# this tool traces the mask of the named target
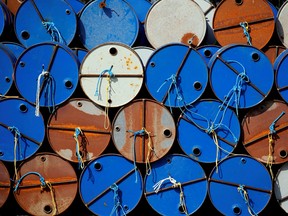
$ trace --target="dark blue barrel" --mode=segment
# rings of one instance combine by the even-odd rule
[[[202,46],[196,48],[196,49],[204,59],[206,63],[207,64],[208,64],[211,58],[220,48],[220,46],[216,45],[204,45]]]
[[[7,41],[0,43],[2,44],[9,48],[12,52],[17,59],[22,53],[25,49],[25,47],[21,44],[14,42]]]
[[[0,38],[5,38],[7,36],[11,37],[11,34],[8,33],[11,33],[11,28],[13,28],[13,16],[9,9],[4,3],[3,1],[0,1]]]
[[[124,1],[114,0],[94,0],[96,1],[91,1],[85,5],[79,15],[79,19],[78,28],[80,39],[83,45],[89,50],[101,44],[108,42],[117,42],[125,44],[130,46],[133,45],[138,35],[139,27],[139,22],[136,14],[133,9],[128,3]]]
[[[183,44],[174,43],[172,44],[168,44],[154,51],[150,57],[146,65],[145,82],[147,88],[152,97],[156,100],[170,107],[181,107],[194,102],[203,94],[208,82],[208,71],[207,66],[201,55],[193,48]]]
[[[84,5],[84,1],[78,0],[66,0],[71,6],[76,13],[77,14],[82,10],[85,4]]]
[[[1,70],[0,77],[0,96],[3,96],[7,94],[11,87],[13,83],[13,79],[12,78],[14,70],[14,66],[16,61],[16,57],[15,56],[9,48],[2,44],[0,44],[0,66]]]
[[[66,1],[62,0],[51,0],[47,1],[35,0],[27,0],[22,3],[17,12],[15,16],[15,32],[18,39],[26,48],[30,46],[38,43],[50,41],[54,41],[69,45],[74,38],[76,33],[77,27],[77,18],[76,14],[73,9]]]
[[[54,42],[45,42],[28,47],[17,60],[15,69],[14,78],[17,89],[22,96],[30,102],[36,104],[36,108],[39,106],[53,108],[67,100],[74,92],[78,83],[78,78],[79,62],[76,56],[70,48],[62,44]]]
[[[33,106],[26,101],[22,99],[16,99],[8,98],[0,101],[0,111],[2,114],[0,117],[0,160],[12,162],[13,161],[21,161],[28,158],[35,153],[40,147],[44,139],[45,133],[45,127],[43,117],[35,117],[35,106]]]
[[[264,165],[252,157],[244,155],[235,155],[222,160],[220,164],[212,170],[209,179],[209,195],[212,203],[219,212],[226,216],[232,216],[239,215],[244,216],[257,215],[265,208],[271,198],[272,190],[272,181],[268,171],[267,170]]]
[[[237,116],[235,112],[220,101],[207,99],[198,101],[182,113],[179,118],[177,126],[177,135],[180,146],[185,153],[192,158],[200,162],[211,163],[220,161],[229,155],[235,148],[240,138],[241,130],[240,124]]]
[[[161,215],[171,215],[175,216],[184,214],[189,215],[195,212],[202,206],[207,194],[207,179],[203,169],[199,163],[186,156],[179,154],[170,154],[152,164],[152,171],[150,175],[146,175],[144,185],[145,183],[145,196],[151,207]]]
[[[94,159],[87,165],[80,176],[79,185],[79,190],[81,198],[86,207],[94,214],[106,216],[107,215],[125,215],[132,211],[137,205],[143,193],[143,180],[140,172],[134,169],[133,163],[121,156],[116,154],[107,154]]]
[[[278,91],[284,101],[288,102],[288,81],[286,77],[287,77],[288,57],[288,50],[286,49],[276,58],[274,63],[275,77],[275,83]]]
[[[221,48],[209,61],[210,72],[209,77],[211,87],[216,96],[217,97],[226,104],[237,109],[240,108],[249,108],[258,104],[266,98],[270,91],[274,83],[274,73],[272,65],[267,56],[261,51],[253,46],[236,44],[232,44]]]
[[[72,49],[78,58],[78,59],[80,63],[81,64],[84,58],[88,52],[88,50],[83,48],[72,48]]]

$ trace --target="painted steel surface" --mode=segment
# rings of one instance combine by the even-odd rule
[[[211,171],[208,182],[208,192],[212,203],[218,211],[227,216],[233,216],[237,215],[246,216],[250,216],[249,210],[253,214],[259,214],[267,206],[272,194],[272,180],[265,166],[255,159],[246,155],[235,155],[226,158],[219,163],[218,167],[216,167]],[[219,195],[221,195],[221,199],[219,199]]]
[[[276,29],[279,39],[286,48],[288,47],[288,29],[287,31],[288,21],[287,19],[288,15],[288,6],[287,2],[284,2],[281,6],[279,10],[278,10],[276,26]]]
[[[208,65],[209,62],[212,57],[221,47],[217,45],[202,45],[204,46],[200,46],[195,49],[200,53],[200,54],[203,58],[207,65]]]
[[[154,99],[170,107],[182,107],[190,104],[196,101],[204,92],[208,82],[208,68],[202,56],[193,48],[183,44],[178,43],[174,44],[168,44],[154,51],[147,63],[145,74],[145,80],[146,88]]]
[[[84,92],[92,101],[101,106],[110,107],[118,107],[126,104],[134,99],[141,89],[144,77],[144,69],[140,58],[136,52],[130,47],[124,44],[116,43],[106,43],[92,49],[84,58],[80,68],[80,83]]]
[[[26,48],[21,44],[13,42],[9,42],[7,41],[5,42],[1,42],[1,44],[2,44],[11,50],[15,57],[18,58]]]
[[[143,182],[141,174],[139,170],[135,171],[132,163],[123,157],[117,154],[105,154],[91,161],[85,168],[80,176],[79,185],[79,192],[82,200],[85,205],[92,213],[100,216],[113,215],[126,215],[135,208],[140,200],[143,193]],[[137,177],[137,181],[135,181],[135,174]],[[115,194],[114,190],[118,189]],[[119,203],[115,203],[115,201],[119,201]],[[114,195],[118,194],[118,196]]]
[[[243,119],[242,123],[243,139],[243,144],[248,153],[253,157],[262,162],[267,163],[270,161],[271,163],[276,164],[283,163],[288,161],[288,151],[287,142],[288,136],[287,132],[288,126],[288,107],[286,103],[282,101],[276,100],[271,100],[263,102],[256,107],[248,112]],[[278,119],[279,115],[281,117]]]
[[[123,156],[132,161],[135,161],[141,163],[147,163],[156,161],[163,157],[171,148],[175,139],[176,133],[176,127],[172,116],[168,109],[159,103],[149,99],[138,99],[128,104],[120,109],[114,118],[113,124],[112,137],[115,145],[118,150]],[[145,130],[142,133],[141,130]]]
[[[277,200],[282,209],[287,213],[288,213],[288,202],[287,198],[288,194],[287,180],[288,172],[288,164],[287,162],[280,167],[274,180],[274,193]]]
[[[276,59],[282,52],[286,50],[287,49],[283,46],[273,45],[269,46],[267,46],[262,49],[262,50],[269,59],[272,65],[274,65],[274,63]]]
[[[286,49],[276,58],[274,62],[275,78],[275,83],[277,90],[284,101],[287,102],[288,100],[288,90],[287,92],[288,83],[286,78],[288,63],[288,50]]]
[[[37,104],[36,103],[39,98],[39,105],[42,107],[54,107],[62,103],[71,97],[75,90],[78,84],[79,72],[79,62],[76,56],[71,49],[64,45],[52,42],[46,42],[31,46],[24,51],[18,59],[16,63],[14,75],[14,79],[16,87],[21,95],[31,103]]]
[[[73,98],[57,108],[55,112],[49,117],[47,128],[47,135],[50,145],[56,153],[65,159],[74,162],[80,162],[77,156],[78,151],[84,163],[100,155],[105,150],[109,143],[111,135],[110,119],[107,120],[105,110],[96,105],[88,99],[80,98]],[[78,146],[77,146],[76,138],[79,143],[79,150],[77,151]],[[78,129],[81,134],[77,135],[77,129]],[[107,125],[105,129],[105,120]]]
[[[5,204],[8,199],[10,191],[11,186],[10,179],[10,175],[7,168],[3,162],[1,160],[0,162],[0,174],[1,172],[0,179],[0,208]]]
[[[76,14],[80,13],[80,12],[83,8],[85,6],[84,1],[78,0],[66,0],[68,4],[72,7]]]
[[[0,44],[0,66],[1,70],[0,77],[0,95],[2,96],[6,95],[11,88],[13,84],[13,79],[12,77],[14,72],[14,68],[16,60],[16,58],[12,51],[9,48],[2,44]]]
[[[22,43],[26,48],[39,43],[53,41],[62,43],[68,45],[71,43],[75,36],[77,28],[77,19],[76,14],[73,9],[66,1],[62,0],[51,0],[47,1],[37,0],[30,0],[22,2],[18,9],[15,18],[15,33],[20,43]]]
[[[274,83],[274,73],[272,65],[267,56],[261,51],[253,46],[238,44],[232,44],[221,48],[210,60],[209,63],[210,70],[209,79],[211,87],[217,98],[226,103],[230,106],[238,109],[250,108],[260,103],[267,97],[271,90]]]
[[[195,2],[191,0],[181,0],[181,3],[177,3],[173,0],[167,0],[163,1],[158,1],[153,4],[150,8],[145,21],[145,30],[147,38],[150,44],[156,49],[170,43],[181,43],[194,46],[199,46],[204,39],[206,32],[206,19],[204,14],[200,6]]]
[[[259,49],[263,48],[270,40],[272,38],[275,27],[275,23],[273,11],[267,0],[256,1],[230,0],[226,0],[219,3],[214,14],[213,21],[213,28],[215,36],[218,42],[221,46],[225,46],[229,44],[251,44],[255,47]]]
[[[78,59],[80,63],[81,64],[84,58],[88,52],[88,50],[84,48],[72,48],[72,49],[78,58]]]
[[[138,35],[139,27],[139,22],[136,14],[132,7],[125,1],[113,0],[95,0],[87,3],[79,14],[78,29],[80,39],[83,45],[89,50],[104,43],[111,42],[116,42],[125,44],[131,46],[133,45]]]
[[[144,67],[145,67],[150,57],[153,53],[156,50],[150,47],[142,46],[136,46],[138,47],[133,47],[134,51],[138,54],[141,60]]]
[[[0,101],[0,112],[4,114],[0,118],[0,134],[1,132],[0,141],[0,159],[4,161],[13,162],[14,160],[19,161],[25,160],[34,154],[41,146],[45,136],[45,127],[43,118],[41,115],[38,117],[35,116],[35,106],[33,106],[23,99],[9,98]],[[18,140],[15,144],[15,139]]]
[[[8,7],[1,1],[0,2],[0,37],[4,36],[7,32],[6,31],[11,29],[9,28],[13,28],[13,16]]]
[[[144,183],[145,190],[144,194],[148,202],[155,211],[162,215],[185,215],[184,208],[183,210],[184,205],[180,205],[179,200],[181,201],[181,197],[180,193],[183,192],[183,201],[186,207],[187,215],[193,214],[195,212],[202,206],[207,194],[207,179],[203,169],[199,163],[186,156],[179,154],[170,154],[152,164],[152,171],[150,175],[146,175]]]
[[[32,158],[23,162],[18,168],[19,180],[15,179],[14,192],[14,197],[23,210],[32,215],[58,215],[64,212],[73,202],[77,194],[78,182],[77,176],[73,168],[69,162],[52,153],[43,152],[37,154]],[[46,185],[42,185],[44,180]],[[40,176],[44,178],[40,180]],[[20,178],[22,182],[19,182]]]
[[[227,107],[220,101],[210,99],[212,100],[200,100],[195,103],[187,110],[180,115],[177,125],[177,138],[181,148],[188,156],[197,161],[202,162],[209,163],[221,161],[229,155],[235,148],[240,138],[241,130],[240,124],[236,113],[231,109]]]

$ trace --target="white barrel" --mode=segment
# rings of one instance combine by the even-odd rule
[[[285,47],[288,48],[288,3],[287,1],[283,3],[279,10],[277,15],[276,26],[277,33],[280,40]]]
[[[154,50],[153,48],[144,46],[138,46],[133,48],[139,56],[144,66],[146,67],[146,65],[151,55],[153,54]]]
[[[287,213],[288,213],[288,187],[287,183],[288,175],[288,162],[284,163],[280,169],[279,169],[277,174],[274,180],[274,190],[275,196],[279,204],[283,210]]]

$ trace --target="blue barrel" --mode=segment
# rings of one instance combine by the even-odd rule
[[[180,146],[185,153],[193,159],[200,162],[211,163],[221,161],[231,153],[235,148],[240,138],[241,130],[240,124],[237,116],[235,112],[220,101],[207,99],[198,101],[195,103],[179,116],[177,127],[177,136]]]
[[[1,44],[2,44],[9,48],[12,52],[16,58],[18,58],[26,48],[21,44],[15,42],[5,41],[6,42],[1,42]]]
[[[21,161],[26,159],[36,153],[36,152],[41,146],[45,136],[45,128],[44,121],[42,116],[38,117],[35,116],[35,106],[31,105],[26,101],[22,99],[16,99],[8,98],[0,101],[0,111],[2,114],[0,117],[0,160],[11,162],[14,161]]]
[[[117,42],[125,44],[129,46],[133,45],[138,35],[139,27],[139,22],[136,14],[133,9],[128,3],[124,1],[114,0],[95,0],[87,3],[82,10],[79,15],[78,30],[80,39],[83,45],[89,50],[97,46],[107,42]]]
[[[77,57],[70,48],[62,44],[54,42],[45,42],[28,47],[17,60],[15,69],[14,78],[16,87],[21,95],[30,102],[35,104],[37,109],[38,106],[53,108],[58,105],[69,99],[74,92],[78,84],[78,78],[79,62]]]
[[[18,39],[20,43],[21,43],[26,47],[39,43],[43,42],[52,41],[59,42],[68,45],[71,43],[75,36],[77,29],[77,18],[76,14],[71,6],[64,0],[51,0],[47,1],[37,0],[31,0],[27,1],[24,1],[19,8],[15,16],[15,32]]]
[[[78,0],[66,0],[71,6],[76,13],[77,14],[82,10],[85,4],[84,5],[84,1]]]
[[[196,48],[196,49],[204,59],[206,63],[207,64],[208,64],[211,58],[221,47],[217,45],[205,45],[201,46]]]
[[[80,63],[81,64],[84,58],[88,52],[88,50],[83,48],[79,48],[75,47],[76,48],[72,48],[72,49],[78,58],[78,59]]]
[[[12,51],[9,48],[2,44],[0,44],[0,66],[1,70],[0,77],[0,95],[3,96],[7,94],[11,87],[13,83],[12,74],[13,76],[14,71],[14,67],[16,60],[16,58]]]
[[[274,73],[272,65],[267,56],[261,51],[253,46],[236,44],[232,44],[221,48],[209,61],[210,72],[209,77],[211,87],[217,98],[219,99],[229,106],[236,108],[238,112],[238,108],[249,108],[255,106],[265,99],[270,92],[274,83]]]
[[[244,216],[257,215],[265,208],[271,198],[272,190],[272,180],[265,166],[255,159],[249,156],[243,155],[235,155],[225,159],[216,167],[212,171],[209,178],[209,195],[212,203],[219,212],[226,216],[232,216],[239,215]]]
[[[288,80],[286,79],[287,75],[288,59],[288,50],[286,49],[276,58],[274,63],[275,77],[275,81],[276,87],[279,93],[285,102],[288,102]]]
[[[183,44],[177,43],[168,44],[154,51],[150,57],[146,65],[145,82],[147,89],[153,98],[167,106],[172,107],[182,107],[196,101],[204,92],[208,82],[208,69],[206,64],[201,55],[193,48]]]
[[[79,190],[81,198],[86,207],[94,214],[101,216],[112,215],[125,215],[132,211],[137,205],[140,200],[143,193],[143,180],[140,172],[134,169],[133,163],[118,154],[106,154],[94,159],[95,160],[90,161],[81,174],[79,182]]]
[[[207,194],[207,179],[203,169],[199,163],[186,156],[179,154],[171,154],[152,164],[152,171],[150,175],[146,175],[144,185],[145,183],[145,196],[151,207],[161,215],[171,215],[175,216],[184,214],[189,215],[197,211],[202,206]]]
[[[10,33],[11,28],[13,28],[13,16],[9,9],[4,3],[3,1],[0,1],[0,38],[5,38],[7,36],[12,36],[7,33]]]

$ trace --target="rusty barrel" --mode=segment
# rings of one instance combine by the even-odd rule
[[[215,36],[218,42],[221,46],[225,46],[229,44],[249,44],[259,49],[263,48],[269,42],[273,35],[275,26],[274,14],[272,9],[267,0],[254,1],[236,0],[226,0],[220,2],[217,7],[213,19],[213,28]]]
[[[286,50],[286,48],[285,47],[280,45],[281,46],[277,45],[271,45],[269,46],[265,46],[262,50],[269,59],[272,65],[274,65],[274,63],[276,59],[282,52]]]
[[[83,203],[93,214],[102,215],[125,215],[133,211],[138,204],[143,194],[143,180],[140,171],[134,168],[133,163],[118,154],[104,154],[90,161],[81,174],[79,182],[79,192]]]
[[[105,150],[109,143],[111,135],[111,131],[110,120],[106,118],[104,109],[98,106],[88,99],[80,98],[72,98],[64,104],[58,107],[54,113],[50,115],[47,127],[47,136],[51,147],[58,155],[67,160],[75,163],[79,163],[79,168],[83,168],[84,164],[82,163],[89,161],[94,158],[97,157]]]
[[[69,162],[60,158],[60,157],[55,154],[46,152],[42,152],[37,154],[28,160],[24,161],[18,168],[18,179],[14,179],[14,195],[15,199],[21,208],[31,215],[57,215],[63,213],[73,202],[77,194],[78,182],[77,176],[73,168]]]
[[[248,112],[243,119],[242,123],[243,139],[243,144],[248,153],[253,157],[260,161],[264,163],[278,164],[283,163],[288,161],[288,153],[287,140],[288,136],[287,132],[288,126],[288,107],[286,103],[282,101],[278,100],[270,100],[262,103]]]
[[[275,78],[275,83],[277,90],[284,101],[287,102],[288,100],[288,83],[286,78],[287,74],[288,58],[288,51],[287,49],[282,52],[279,55],[275,60],[274,62]]]
[[[202,9],[195,1],[187,0],[183,0],[180,2],[172,0],[166,0],[164,1],[156,1],[150,8],[147,14],[145,21],[145,30],[147,38],[150,44],[156,49],[170,43],[182,43],[187,45],[191,45],[195,47],[200,45],[204,39],[206,32],[206,19],[204,13]]]
[[[225,158],[235,149],[240,138],[241,130],[240,124],[237,115],[231,108],[227,107],[221,102],[217,100],[205,99],[196,102],[179,116],[177,127],[177,136],[178,142],[182,150],[190,157],[198,162],[211,163],[215,162],[217,163]]]
[[[110,42],[112,43],[105,43],[98,46],[89,51],[84,58],[80,68],[80,84],[87,97],[98,105],[108,107],[119,107],[124,105],[133,100],[141,90],[144,77],[144,71],[142,62],[138,54],[130,47],[124,44]]]
[[[114,144],[118,150],[123,156],[133,162],[136,167],[136,163],[145,163],[147,167],[147,173],[150,169],[149,164],[163,157],[171,148],[174,142],[176,135],[176,129],[173,117],[167,108],[154,100],[148,99],[137,99],[121,108],[116,115],[113,122],[112,136]]]
[[[10,175],[6,166],[1,160],[0,163],[0,174],[1,172],[0,179],[0,208],[5,204],[8,199],[10,191],[11,186],[10,179]]]
[[[252,214],[255,215],[260,214],[269,202],[272,195],[272,180],[267,170],[264,165],[255,159],[249,156],[242,154],[230,156],[221,161],[211,172],[208,181],[208,191],[210,199],[215,208],[224,215],[229,216],[242,215],[248,216]]]
[[[288,167],[288,163],[286,162],[279,168],[275,178],[274,181],[274,193],[277,200],[277,201],[282,209],[287,213],[288,213],[288,193],[287,182],[288,172],[287,174]]]
[[[179,154],[169,154],[153,164],[151,174],[145,176],[144,187],[144,194],[150,206],[161,215],[189,215],[194,213],[202,206],[207,194],[207,178],[203,169],[199,163],[186,156]]]

